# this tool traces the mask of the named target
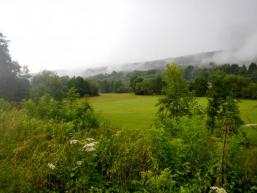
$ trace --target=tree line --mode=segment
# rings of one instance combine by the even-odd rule
[[[66,76],[60,77],[56,73],[49,71],[43,71],[33,76],[30,75],[27,66],[20,66],[18,62],[12,60],[9,52],[8,43],[9,43],[5,36],[0,32],[0,98],[11,100],[20,100],[24,99],[31,98],[37,99],[46,94],[58,100],[65,98],[69,90],[73,88],[79,93],[80,97],[86,96],[94,96],[98,95],[98,85],[95,81],[87,80],[81,77],[71,77]]]
[[[163,72],[163,70],[157,69],[153,69],[151,70],[143,71],[123,72],[119,72],[113,71],[112,73],[108,74],[101,74],[90,77],[87,79],[93,80],[97,82],[99,86],[99,91],[103,93],[113,93],[111,92],[117,93],[134,92],[134,85],[133,81],[136,77],[140,77],[140,79],[146,79],[150,81],[154,78],[160,76]],[[150,93],[148,94],[153,94],[152,88],[148,90],[149,89],[144,89],[144,88],[143,84],[145,85],[149,85],[149,83],[146,83],[147,81],[138,86],[138,90],[138,92],[143,94],[145,91],[145,94]],[[143,91],[139,91],[141,90],[139,87],[140,87],[145,90]]]
[[[248,68],[244,65],[232,64],[216,65],[211,63],[210,65],[201,67],[197,66],[193,66],[181,67],[183,69],[182,72],[183,77],[186,81],[187,86],[194,96],[201,97],[207,96],[208,88],[211,85],[214,78],[217,74],[221,75],[223,84],[228,86],[232,88],[233,93],[236,98],[257,99],[257,66],[255,63],[251,63]],[[127,73],[125,72],[113,72],[110,74],[102,74],[94,76],[89,78],[98,82],[100,92],[106,93],[115,92],[119,93],[124,92],[133,92],[138,95],[162,95],[165,84],[163,70],[155,69],[156,70],[140,71],[136,71]]]
[[[61,99],[65,98],[69,90],[73,88],[77,91],[80,97],[87,96],[97,96],[98,94],[98,85],[94,81],[86,80],[83,78],[78,76],[78,77],[59,76],[55,73],[50,71],[43,71],[32,77],[31,81],[30,90],[30,97],[33,98],[37,99],[46,94],[48,94],[57,100],[61,100]]]
[[[211,86],[213,81],[218,74],[221,78],[220,80],[222,85],[227,88],[231,88],[232,93],[236,98],[249,99],[257,99],[257,83],[256,79],[257,75],[257,71],[255,69],[256,63],[251,63],[247,69],[245,65],[239,66],[238,64],[234,64],[214,65],[210,68],[198,67],[188,66],[184,71],[184,76],[188,83],[190,89],[194,94],[194,95],[198,97],[207,96],[208,86]]]

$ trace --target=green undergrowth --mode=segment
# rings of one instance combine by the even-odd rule
[[[219,172],[220,162],[220,139],[212,140],[205,125],[205,120],[202,116],[183,117],[179,123],[172,124],[170,128],[164,128],[159,122],[145,129],[135,128],[123,128],[113,127],[101,119],[85,100],[67,99],[63,101],[56,101],[46,96],[37,101],[25,101],[17,107],[5,101],[0,101],[0,192],[124,192],[151,193],[178,192],[182,193],[187,192],[208,192],[211,185],[215,185],[216,181],[220,176]],[[225,188],[229,192],[254,192],[256,188],[257,155],[256,150],[252,146],[248,146],[244,134],[239,134],[229,141],[229,154],[231,158],[227,170],[227,179]]]

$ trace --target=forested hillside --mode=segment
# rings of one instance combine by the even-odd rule
[[[237,55],[238,49],[232,49],[230,50],[221,50],[217,51],[205,52],[189,55],[186,55],[178,57],[172,57],[156,60],[145,61],[133,63],[117,65],[111,65],[105,66],[89,69],[83,70],[82,68],[80,75],[86,77],[94,76],[100,74],[109,74],[114,71],[123,71],[127,72],[140,71],[147,71],[153,69],[157,69],[161,70],[165,69],[166,65],[172,63],[180,64],[180,65],[184,67],[189,66],[196,66],[203,67],[209,65],[210,63],[218,63],[220,64],[225,62],[218,62],[217,62],[218,58],[225,58],[229,56]],[[241,61],[235,60],[235,61],[239,62],[239,65],[249,64],[252,62],[256,63],[257,61],[257,57],[256,55],[251,59],[247,59],[243,61],[239,60]],[[69,71],[65,71],[60,74],[69,74]],[[233,62],[228,60],[227,62]]]
[[[203,67],[195,66],[189,66],[183,67],[183,76],[186,80],[186,83],[194,95],[198,97],[207,96],[208,84],[209,86],[218,74],[222,76],[222,80],[223,84],[232,87],[232,92],[236,98],[253,99],[257,99],[257,65],[254,63],[250,63],[247,68],[246,65],[231,64],[227,64],[219,65],[211,63],[207,66]],[[163,80],[163,74],[164,70],[155,69],[144,71],[122,72],[113,72],[109,74],[100,74],[87,79],[92,80],[98,82],[100,92],[105,93],[116,93],[133,92],[138,95],[159,95],[164,94],[162,91],[165,86],[165,82]]]

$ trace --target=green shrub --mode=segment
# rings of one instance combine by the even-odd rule
[[[2,111],[6,110],[9,110],[12,106],[12,104],[1,98],[0,99],[0,110],[4,110]]]
[[[83,129],[97,128],[99,125],[99,121],[96,115],[93,110],[85,100],[73,99],[65,99],[61,101],[58,101],[52,98],[48,95],[40,97],[38,101],[31,100],[25,101],[23,105],[26,113],[30,116],[35,117],[42,119],[47,119],[65,122],[70,124],[70,126],[76,130]]]

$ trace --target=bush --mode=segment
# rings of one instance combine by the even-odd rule
[[[45,96],[37,102],[30,100],[24,102],[24,108],[20,110],[14,109],[9,109],[4,112],[0,112],[0,130],[1,134],[0,139],[0,167],[1,171],[0,180],[0,192],[34,192],[63,192],[67,191],[72,192],[81,192],[87,189],[88,191],[95,181],[98,175],[95,169],[97,162],[95,162],[95,149],[98,143],[93,139],[89,138],[89,128],[98,127],[99,122],[95,115],[86,102],[76,100],[72,102],[68,101],[58,102],[49,97]]]
[[[5,100],[0,98],[0,110],[4,110],[2,111],[7,110],[8,110],[12,108],[13,105],[9,102],[8,102]]]
[[[61,101],[58,101],[52,98],[48,95],[44,96],[40,97],[38,101],[29,100],[24,102],[23,105],[25,111],[29,116],[36,117],[42,119],[47,119],[65,122],[70,124],[72,128],[77,129],[75,130],[82,129],[98,128],[99,124],[98,117],[94,114],[93,110],[87,102],[83,100],[68,98]]]

